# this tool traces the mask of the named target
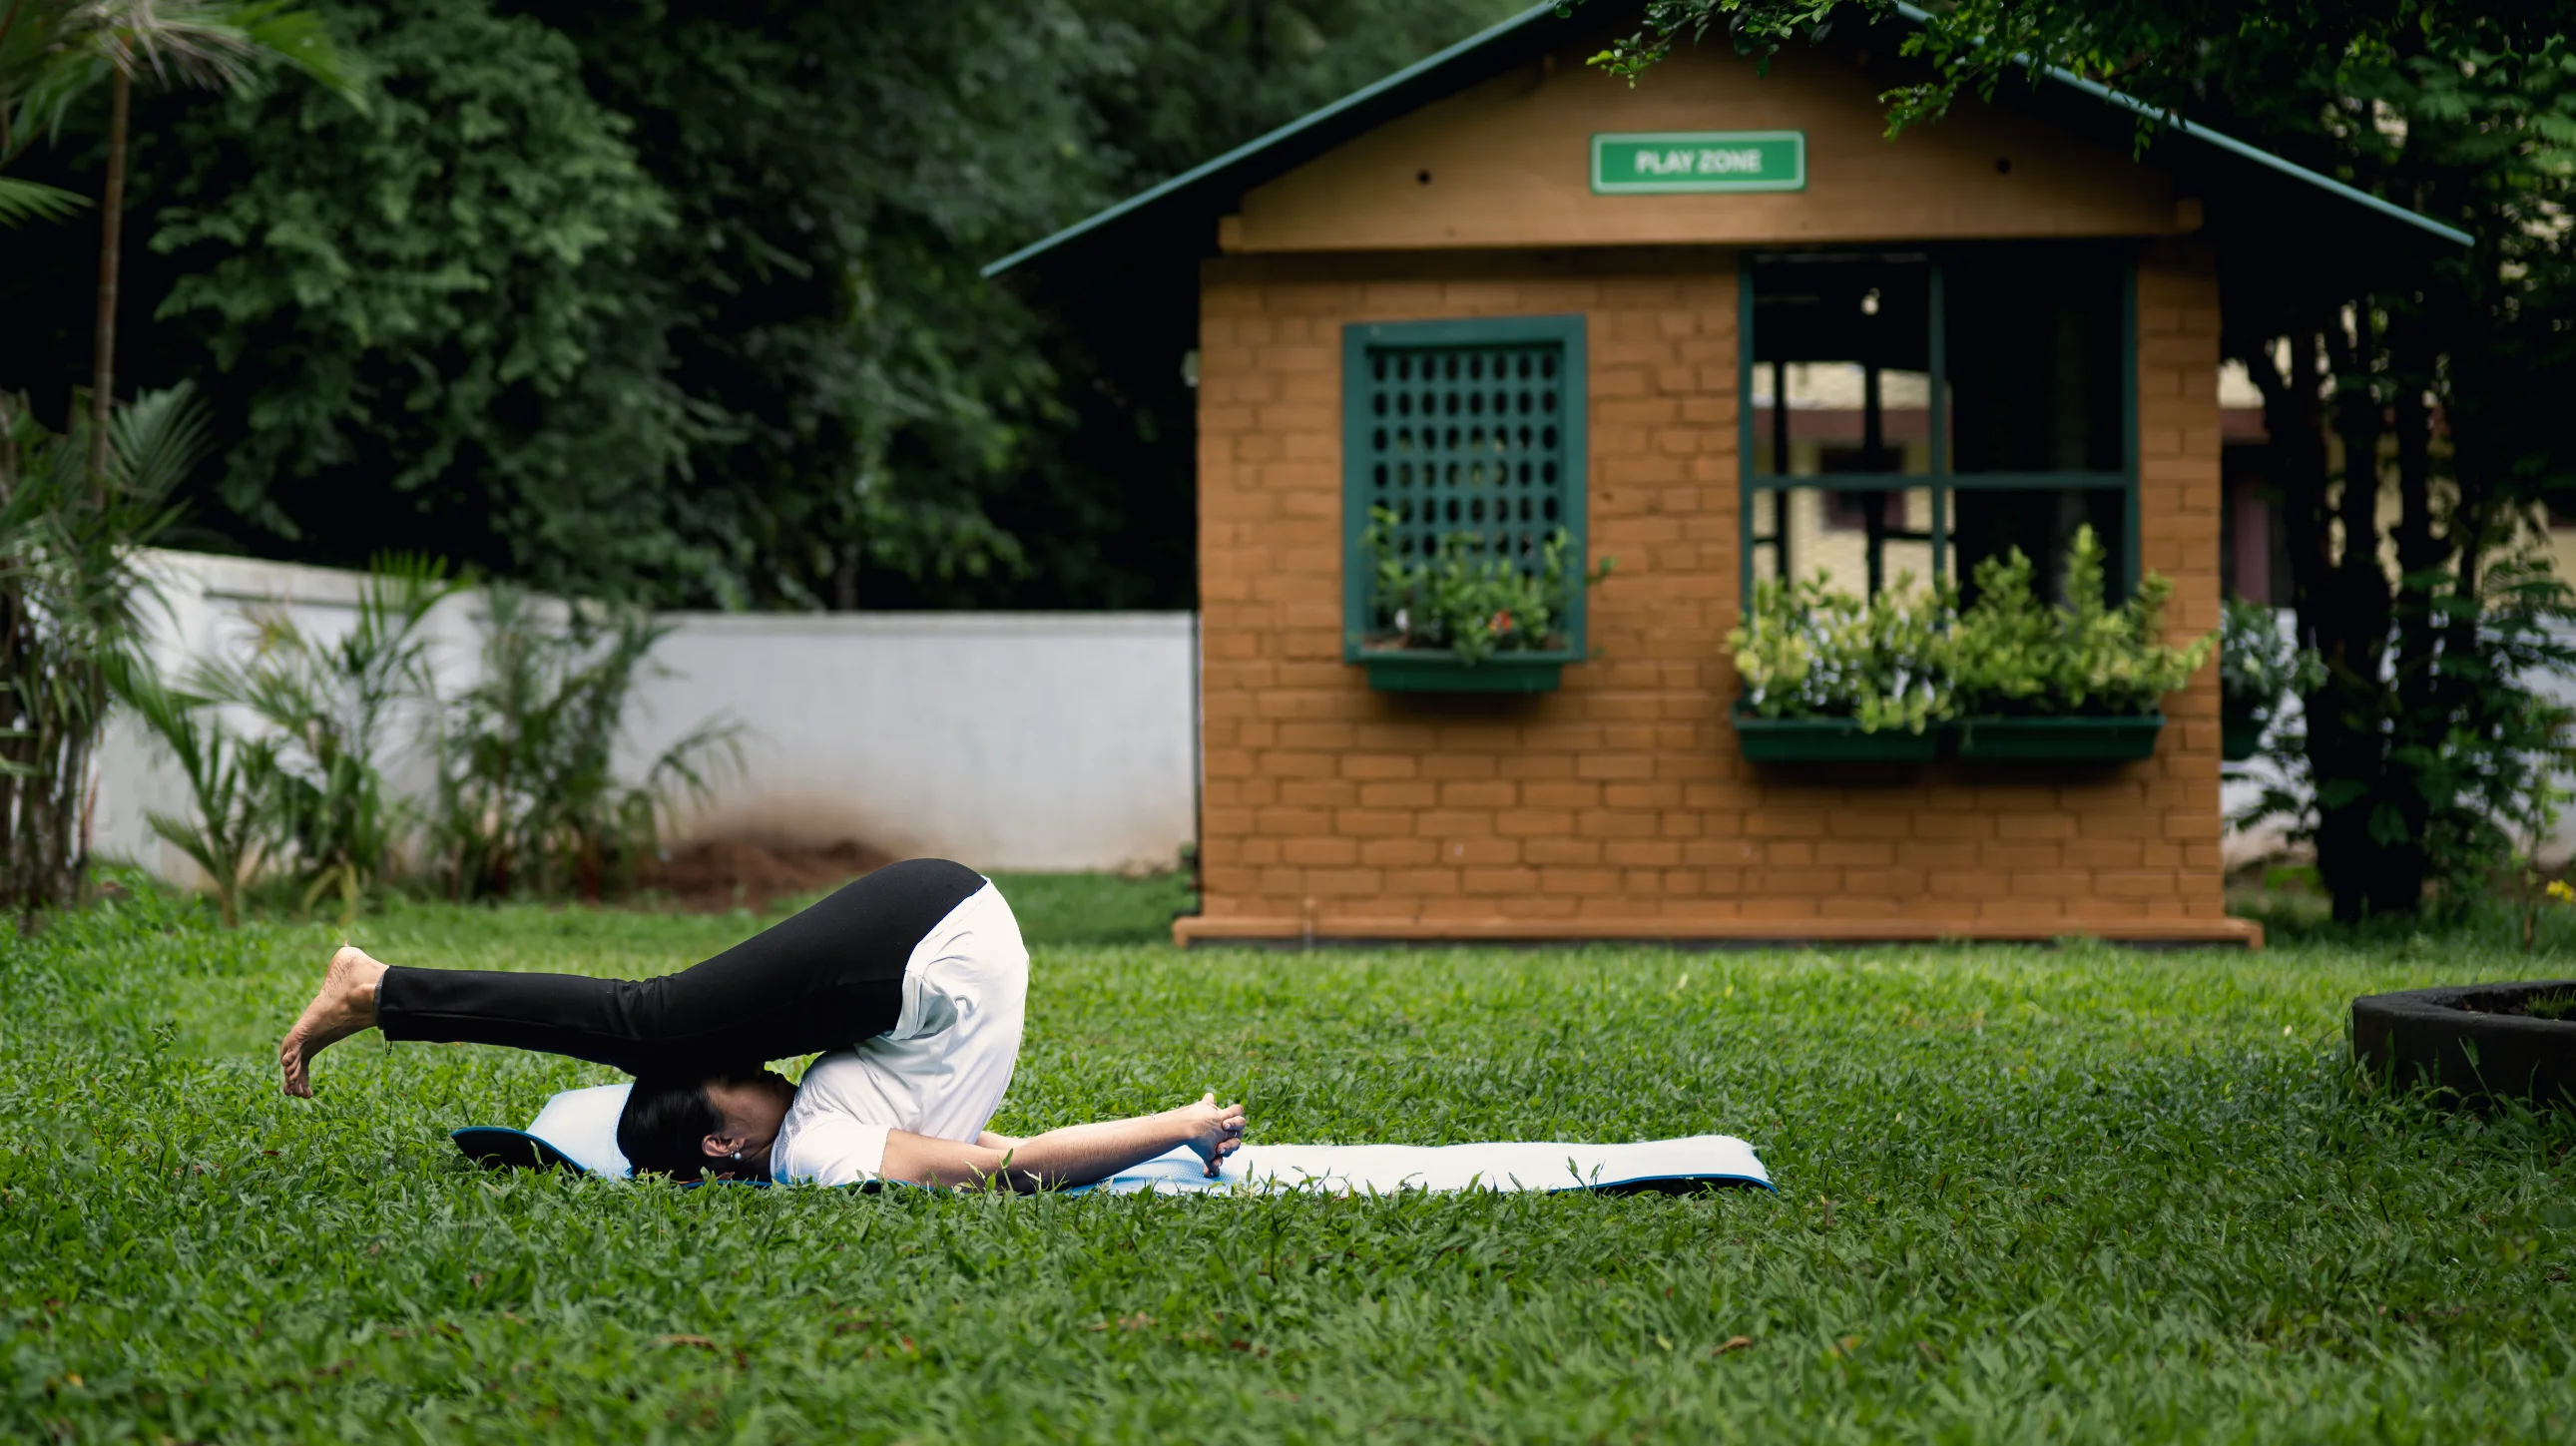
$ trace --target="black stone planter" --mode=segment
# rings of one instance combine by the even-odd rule
[[[2534,995],[2576,991],[2576,979],[2436,988],[2360,997],[2353,1003],[2352,1042],[2356,1057],[2375,1073],[2392,1071],[2399,1084],[2428,1082],[2456,1092],[2464,1101],[2511,1097],[2539,1104],[2576,1105],[2576,1019],[2545,1020],[2517,1012]]]

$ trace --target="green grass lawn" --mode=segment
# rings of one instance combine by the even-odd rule
[[[327,927],[265,922],[225,935],[200,905],[144,893],[0,951],[0,1440],[262,1440],[1629,1439],[2570,1440],[2576,1417],[2576,1119],[2459,1116],[2370,1092],[2345,1064],[2344,1007],[2357,992],[2571,970],[2458,939],[2234,954],[1956,947],[1716,954],[1652,948],[1179,953],[1157,941],[1174,884],[1010,879],[1036,948],[1031,1036],[999,1128],[1019,1132],[1218,1092],[1250,1101],[1255,1140],[1432,1142],[1738,1133],[1758,1145],[1781,1190],[1661,1197],[1075,1198],[651,1187],[469,1169],[445,1138],[460,1123],[525,1121],[551,1090],[610,1078],[594,1067],[489,1049],[351,1042],[320,1060],[316,1102],[282,1098],[268,1054],[335,938]],[[647,974],[689,962],[757,928],[751,917],[395,905],[356,936],[392,962]]]

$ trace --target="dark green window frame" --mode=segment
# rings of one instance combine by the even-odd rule
[[[1588,558],[1586,493],[1588,480],[1586,322],[1581,314],[1411,322],[1351,323],[1343,331],[1343,517],[1346,662],[1387,655],[1361,646],[1373,620],[1371,564],[1362,545],[1372,506],[1386,495],[1374,472],[1390,455],[1375,436],[1383,428],[1391,432],[1403,419],[1380,416],[1373,403],[1381,388],[1372,365],[1380,354],[1468,353],[1495,348],[1553,348],[1556,358],[1554,423],[1559,442],[1547,455],[1557,466],[1557,481],[1544,491],[1558,503],[1556,517],[1507,524],[1515,529],[1564,527],[1578,567]],[[1507,657],[1534,663],[1576,662],[1585,657],[1586,590],[1578,586],[1565,620],[1565,649],[1514,652]],[[1418,537],[1497,526],[1464,516],[1471,492],[1441,497],[1461,503],[1462,516],[1415,523]],[[1443,444],[1433,454],[1441,467],[1463,465],[1467,452],[1444,444],[1453,419],[1445,413],[1440,420]],[[1479,423],[1462,409],[1455,421],[1462,444]]]
[[[1757,547],[1778,547],[1787,525],[1787,494],[1801,490],[1898,493],[1927,489],[1932,497],[1928,545],[1935,577],[1948,570],[1953,494],[1963,491],[2119,490],[2123,495],[2120,596],[2133,594],[2139,579],[2140,484],[2138,455],[2136,270],[2133,258],[2119,264],[2119,469],[1958,473],[1951,466],[1946,348],[1944,264],[1957,250],[1910,250],[1895,254],[1876,248],[1868,252],[1746,253],[1739,262],[1739,611],[1751,607]],[[1929,469],[1922,472],[1854,473],[1807,476],[1756,472],[1755,359],[1757,355],[1755,270],[1763,266],[1796,264],[1799,258],[1871,257],[1924,263],[1928,271]],[[1774,536],[1759,534],[1760,504],[1769,498]],[[1787,397],[1775,388],[1773,414],[1778,419],[1787,407]],[[1774,445],[1773,466],[1787,464],[1781,448]],[[2079,246],[2099,244],[2072,241],[2048,244]]]

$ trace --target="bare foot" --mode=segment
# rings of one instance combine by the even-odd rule
[[[279,1045],[278,1054],[285,1094],[309,1099],[313,1094],[307,1070],[313,1056],[328,1046],[374,1025],[376,988],[387,967],[353,946],[343,946],[334,953],[318,991]]]

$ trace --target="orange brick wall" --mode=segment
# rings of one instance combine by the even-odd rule
[[[1722,642],[1738,608],[1736,264],[1726,251],[1640,248],[1583,252],[1217,258],[1204,270],[1198,444],[1203,631],[1204,913],[1179,925],[1185,940],[1239,937],[2051,937],[2252,938],[2222,911],[2216,669],[2173,700],[2156,758],[2110,771],[1942,763],[1909,773],[1830,767],[1761,770],[1743,761],[1724,716],[1738,688]],[[1520,697],[1375,693],[1342,657],[1341,338],[1345,322],[1553,313],[1587,316],[1590,545],[1620,565],[1590,601],[1591,662],[1566,668],[1561,692]],[[2144,244],[2138,279],[2142,563],[2178,584],[2169,626],[2196,633],[2219,624],[2218,297],[2208,258],[2173,242]]]

